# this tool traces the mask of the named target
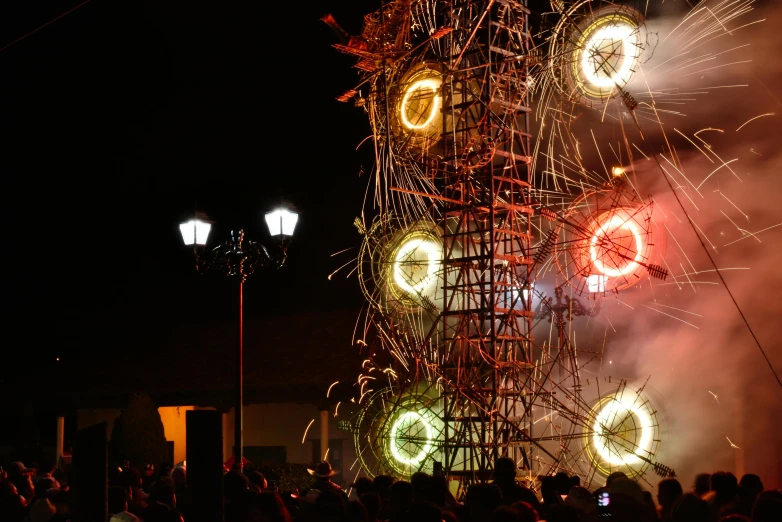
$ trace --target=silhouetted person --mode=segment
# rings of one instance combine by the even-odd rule
[[[332,489],[326,489],[320,492],[315,502],[315,510],[318,516],[321,521],[337,522],[341,522],[347,518],[348,512],[348,502],[347,497],[343,492]]]
[[[571,484],[569,476],[564,472],[559,472],[554,475],[555,486],[557,490],[561,496],[567,496],[571,488]]]
[[[33,484],[36,485],[41,480],[47,478],[52,480],[56,489],[60,489],[60,485],[53,475],[56,467],[54,460],[47,457],[43,457],[38,465],[37,472],[33,478]]]
[[[465,503],[471,522],[489,522],[492,512],[503,503],[502,492],[498,485],[493,483],[478,483],[468,486]]]
[[[427,499],[429,483],[430,483],[431,476],[424,472],[421,471],[411,474],[410,482],[413,488],[413,497],[414,501],[423,501]]]
[[[542,500],[539,513],[544,520],[548,520],[548,509],[552,506],[563,503],[563,501],[556,487],[556,481],[553,476],[545,476],[541,478],[541,485],[540,489]]]
[[[695,493],[686,493],[675,503],[672,509],[672,518],[673,522],[714,522],[711,511],[708,504],[700,496]]]
[[[108,513],[112,515],[128,510],[127,494],[126,490],[118,486],[113,486],[108,488]]]
[[[502,505],[493,511],[490,518],[490,522],[518,522],[520,516],[518,511],[514,508],[506,505]]]
[[[26,515],[25,501],[18,493],[13,483],[7,480],[0,480],[0,520],[11,522],[22,522]]]
[[[738,497],[738,504],[737,508],[738,512],[748,517],[751,517],[754,504],[757,497],[764,489],[763,484],[759,476],[754,474],[744,474],[739,482],[737,495]]]
[[[701,473],[695,476],[692,488],[692,492],[701,497],[710,491],[710,482],[711,474],[707,473]]]
[[[752,514],[752,522],[777,522],[782,519],[782,491],[778,490],[767,490],[760,493],[756,499]]]
[[[651,522],[657,520],[657,514],[654,506],[649,504],[645,498],[643,489],[635,482],[627,478],[617,478],[613,480],[608,488],[609,496],[609,511],[611,515],[612,522]]]
[[[586,515],[589,520],[591,520],[596,517],[596,505],[595,498],[587,489],[580,486],[572,486],[565,500],[566,504],[571,505],[577,508]]]
[[[659,504],[659,517],[662,522],[672,522],[672,510],[674,505],[684,493],[680,482],[674,478],[666,478],[658,482],[658,487],[657,500]]]
[[[364,494],[372,492],[372,480],[368,477],[358,477],[355,482],[350,484],[350,487],[355,491],[356,498],[360,498]]]
[[[366,508],[360,501],[354,500],[349,500],[347,504],[347,520],[350,522],[368,522],[368,513]]]
[[[410,482],[400,480],[391,485],[389,489],[388,514],[388,520],[391,522],[406,522],[409,515],[409,511],[413,503],[413,486]]]
[[[381,511],[381,500],[379,494],[372,492],[361,494],[359,500],[364,505],[367,510],[368,520],[370,522],[375,522],[379,519],[379,515]]]
[[[175,509],[166,504],[159,502],[150,502],[145,511],[145,515],[143,518],[144,522],[182,522],[183,519],[180,513]]]
[[[253,500],[255,511],[260,515],[260,520],[271,522],[291,522],[291,516],[282,499],[279,493],[271,491],[265,491],[255,495]]]
[[[727,514],[731,514],[736,507],[738,500],[737,494],[738,490],[738,481],[733,473],[725,471],[718,471],[711,475],[710,482],[710,491],[704,498],[711,508],[714,516],[718,519]]]
[[[330,491],[341,495],[344,497],[344,501],[347,502],[347,494],[343,491],[341,487],[332,481],[330,478],[337,474],[337,471],[333,470],[330,464],[326,461],[322,461],[313,469],[308,469],[308,472],[315,478],[310,488],[322,492]]]
[[[388,516],[390,489],[395,480],[392,476],[380,474],[373,479],[373,491],[379,495],[381,500],[381,509],[379,517],[382,520],[386,520]]]
[[[539,515],[537,509],[528,503],[523,501],[518,501],[520,502],[515,502],[512,506],[518,513],[520,522],[537,522],[539,519]]]
[[[517,468],[515,462],[511,459],[507,457],[502,457],[495,460],[493,475],[494,482],[501,490],[504,505],[511,505],[519,501],[523,501],[529,503],[538,511],[540,507],[540,504],[535,494],[530,489],[523,486],[516,481]]]

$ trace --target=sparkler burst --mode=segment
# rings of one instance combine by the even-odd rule
[[[657,23],[646,2],[577,1],[552,3],[553,13],[531,16],[525,1],[452,3],[446,0],[398,0],[365,17],[362,33],[336,48],[356,57],[362,81],[339,98],[367,111],[376,158],[370,223],[356,221],[364,240],[354,267],[369,305],[359,337],[376,341],[356,385],[359,409],[350,420],[361,465],[369,474],[388,473],[403,477],[439,468],[463,485],[488,479],[497,456],[511,456],[528,479],[561,471],[581,475],[584,486],[602,485],[605,476],[618,469],[641,479],[648,468],[665,477],[674,472],[659,461],[665,427],[646,396],[648,384],[611,380],[602,367],[603,345],[588,334],[595,325],[616,331],[612,318],[617,308],[649,310],[692,326],[697,314],[678,308],[670,290],[724,282],[709,253],[718,247],[698,225],[698,211],[716,201],[734,207],[725,217],[747,216],[717,184],[745,181],[735,159],[723,156],[711,137],[726,130],[701,126],[696,129],[685,119],[685,109],[714,90],[739,88],[739,84],[715,84],[715,72],[743,63],[741,36],[754,24],[752,0],[700,2],[672,26]],[[694,233],[706,251],[688,251],[680,235]],[[688,153],[711,168],[689,170]],[[742,240],[752,235],[744,222],[735,225]],[[691,87],[695,75],[703,76],[703,86]]]

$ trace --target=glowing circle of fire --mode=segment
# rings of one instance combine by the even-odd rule
[[[359,463],[369,476],[385,474],[400,478],[408,478],[417,471],[433,472],[434,461],[443,459],[442,446],[444,426],[442,420],[443,402],[433,384],[428,382],[402,384],[389,374],[384,372],[386,378],[392,385],[368,394],[362,401],[363,407],[350,422]]]
[[[394,281],[399,288],[406,292],[413,293],[419,292],[429,285],[437,275],[439,268],[441,255],[439,246],[432,241],[421,237],[413,237],[402,244],[398,249],[394,258],[393,275]]]
[[[624,87],[630,79],[639,56],[640,42],[638,27],[632,19],[618,14],[611,14],[597,19],[586,28],[577,44],[574,59],[574,67],[580,68],[573,74],[582,81],[582,88],[587,95],[599,97],[607,96],[617,87]]]
[[[443,120],[443,75],[435,65],[427,62],[422,62],[408,70],[394,86],[397,91],[393,102],[392,131],[396,135],[398,144],[403,147],[424,150],[430,147],[440,139],[440,134],[444,131]]]
[[[427,78],[415,82],[406,89],[400,105],[400,118],[404,126],[409,129],[414,130],[425,129],[430,126],[437,116],[440,110],[441,104],[441,98],[439,91],[441,84],[441,80],[433,78]]]
[[[659,442],[659,427],[654,409],[643,396],[623,389],[602,399],[590,411],[587,424],[584,428],[584,439],[587,453],[595,466],[604,476],[614,471],[621,470],[630,477],[639,476],[649,466]]]
[[[400,464],[416,466],[426,458],[432,450],[434,431],[432,426],[420,413],[413,411],[408,411],[398,416],[391,429],[389,447],[392,455]],[[411,445],[415,446],[412,452],[407,448]],[[424,437],[419,436],[421,431],[425,431]],[[408,455],[404,456],[401,451],[405,451]],[[421,424],[423,428],[414,429]]]
[[[560,231],[555,256],[559,271],[580,294],[603,294],[607,292],[616,292],[639,284],[656,268],[664,250],[664,238],[654,232],[656,219],[653,219],[654,203],[641,203],[632,193],[609,189],[587,193],[575,200],[568,210],[566,223]]]
[[[607,277],[617,277],[631,274],[639,267],[638,262],[642,260],[645,248],[642,232],[637,224],[630,219],[614,214],[600,224],[590,241],[590,256],[592,264],[596,270]],[[618,231],[628,231],[635,243],[635,254],[632,259],[623,264],[619,262],[616,266],[610,266],[608,262],[604,261],[605,257],[612,257],[607,253],[603,253],[599,245],[603,239]]]
[[[552,72],[563,94],[587,106],[600,106],[615,97],[622,95],[624,89],[630,81],[645,53],[653,47],[648,41],[643,14],[625,5],[607,5],[596,10],[590,0],[580,0],[571,6],[554,29],[551,43],[550,56],[557,57],[552,63]]]

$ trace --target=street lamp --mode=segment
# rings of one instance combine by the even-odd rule
[[[283,207],[266,214],[265,219],[271,236],[279,241],[271,252],[262,243],[244,239],[244,230],[231,231],[231,239],[210,250],[205,250],[207,239],[213,223],[204,212],[196,212],[194,218],[179,224],[185,246],[193,246],[197,271],[204,273],[212,271],[228,276],[238,276],[239,288],[239,331],[236,376],[235,425],[234,457],[235,463],[241,470],[243,458],[242,445],[243,371],[243,286],[246,278],[260,267],[281,268],[287,257],[287,245],[292,236],[298,220],[298,214],[290,208]]]

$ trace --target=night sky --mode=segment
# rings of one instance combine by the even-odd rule
[[[0,52],[2,79],[4,266],[3,287],[6,365],[0,380],[34,379],[40,367],[72,367],[111,359],[110,352],[133,350],[144,360],[149,340],[182,323],[202,327],[211,320],[232,320],[236,315],[234,281],[218,276],[195,276],[191,251],[183,246],[177,225],[197,206],[217,222],[209,238],[212,246],[228,239],[232,228],[245,228],[247,239],[269,241],[262,214],[284,199],[297,206],[301,216],[285,267],[279,272],[261,271],[252,276],[244,292],[247,317],[359,306],[362,298],[355,279],[326,277],[350,257],[330,255],[361,243],[352,221],[361,212],[367,177],[372,165],[372,147],[355,150],[370,128],[360,110],[334,99],[357,81],[352,59],[331,48],[337,37],[319,18],[330,11],[351,31],[360,31],[361,15],[376,8],[373,2],[300,3],[270,2],[226,5],[209,2],[153,2],[94,0]],[[0,47],[7,45],[78,4],[61,0],[53,2],[3,2],[0,13]],[[107,374],[130,370],[107,367]]]
[[[155,361],[171,332],[189,327],[207,332],[212,324],[236,320],[236,281],[216,275],[196,276],[191,250],[183,246],[177,225],[199,208],[217,222],[209,238],[212,247],[228,239],[231,229],[243,227],[249,240],[269,241],[262,215],[284,199],[299,208],[300,220],[287,262],[279,272],[259,271],[244,288],[247,319],[342,309],[357,316],[363,301],[357,280],[341,270],[331,281],[327,276],[355,256],[361,239],[352,222],[365,210],[364,198],[374,159],[368,122],[361,110],[334,99],[357,84],[356,60],[333,49],[337,37],[319,18],[330,12],[349,33],[360,33],[362,16],[379,8],[380,0],[328,0],[320,2],[172,2],[145,0],[94,0],[25,38],[18,40],[81,2],[8,0],[0,2],[0,97],[3,270],[3,354],[0,383],[14,403],[55,392],[87,366],[105,368],[105,379],[133,377]],[[715,369],[703,366],[703,374],[722,375],[724,353],[740,353],[756,371],[762,386],[777,386],[725,295],[705,316],[732,314],[725,324],[739,341],[717,353],[719,342],[694,336],[685,346],[675,322],[661,346],[714,347],[716,356],[702,357],[692,348],[689,361],[713,361]],[[695,106],[696,112],[708,112],[708,123],[733,118],[732,129],[761,112],[779,111],[781,74],[774,59],[756,67],[752,92],[722,105]],[[767,327],[761,337],[772,355],[779,359],[778,302],[765,294],[780,278],[757,278],[741,292],[754,324]],[[637,339],[645,340],[646,351],[627,357],[644,376],[651,367],[665,387],[673,388],[674,363],[652,351],[651,334],[661,331],[655,323],[622,344],[636,350]],[[778,119],[768,119],[768,130],[739,145],[763,151],[765,164],[753,174],[779,193],[769,173],[779,173]],[[779,223],[770,191],[753,193],[753,228]],[[778,268],[779,255],[735,262],[733,266],[748,264]],[[779,44],[760,42],[761,58],[778,55]],[[707,385],[689,395],[712,405]],[[780,248],[772,231],[763,248]],[[754,6],[778,8],[778,0],[763,0]],[[672,391],[669,401],[679,403],[684,394]],[[51,375],[64,377],[63,384],[50,384]],[[681,361],[674,366],[689,371],[693,365]],[[291,365],[307,354],[291,353]],[[757,86],[762,76],[773,89]],[[688,373],[679,383],[697,382]],[[706,411],[692,398],[693,411]],[[290,335],[308,335],[305,326]]]

